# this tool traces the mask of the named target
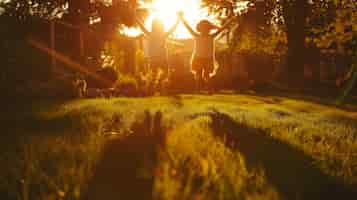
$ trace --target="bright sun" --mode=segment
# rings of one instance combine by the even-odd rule
[[[153,18],[159,18],[163,21],[166,31],[176,22],[177,16],[177,11],[183,11],[185,19],[187,20],[190,25],[194,28],[197,23],[202,19],[207,19],[213,22],[217,21],[214,16],[209,14],[207,9],[201,7],[201,0],[153,0],[149,3],[142,3],[142,8],[148,9],[150,13],[149,17],[146,19],[145,24],[146,28],[150,31]],[[174,38],[190,38],[192,37],[182,24],[181,22],[173,34]],[[125,28],[121,30],[121,33],[131,36],[137,36],[141,34],[141,30],[134,28]],[[246,9],[249,1],[239,1],[235,10],[236,14]]]
[[[201,0],[152,0],[152,2],[148,4],[143,4],[143,7],[148,8],[150,12],[150,16],[146,19],[145,24],[148,30],[150,30],[152,21],[156,17],[160,18],[163,22],[166,30],[170,28],[175,22],[177,18],[177,11],[183,11],[185,19],[194,27],[200,19],[205,18],[214,21],[214,17],[208,15],[208,11],[201,7]],[[181,23],[173,34],[174,38],[189,38],[191,37],[187,30],[186,30]],[[122,31],[126,34],[132,36],[140,35],[140,31],[134,28],[127,28]]]
[[[153,13],[149,17],[146,22],[146,26],[149,27],[151,23],[153,18],[157,17],[163,20],[166,29],[169,29],[175,22],[177,18],[177,12],[183,10],[185,18],[192,26],[196,24],[200,19],[205,18],[209,18],[214,21],[214,17],[209,17],[208,12],[206,9],[201,8],[201,0],[154,0],[152,5],[152,9]],[[181,23],[177,29],[174,33],[174,37],[181,38],[186,38],[191,36]]]

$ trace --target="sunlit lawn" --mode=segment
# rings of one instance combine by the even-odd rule
[[[0,199],[81,199],[111,199],[110,192],[105,188],[94,187],[100,178],[101,162],[115,166],[125,165],[137,167],[137,176],[151,181],[154,199],[316,199],[320,197],[334,198],[348,193],[351,188],[357,188],[357,106],[342,108],[320,104],[315,100],[301,100],[285,97],[249,95],[218,94],[216,95],[183,95],[168,97],[99,99],[93,100],[80,100],[52,103],[47,102],[35,103],[31,107],[19,108],[16,114],[7,112],[3,118],[3,131],[0,149]],[[140,166],[121,150],[123,145],[136,150],[132,155],[139,155]],[[152,134],[159,132],[165,136],[144,142],[148,138],[143,131]],[[113,167],[104,174],[122,174]],[[155,121],[157,112],[163,115],[158,122]],[[158,152],[150,148],[160,143]],[[119,187],[121,180],[110,180]],[[104,150],[110,145],[114,150]],[[139,192],[144,188],[133,188]],[[113,155],[106,155],[118,151]],[[158,154],[154,156],[149,153]]]

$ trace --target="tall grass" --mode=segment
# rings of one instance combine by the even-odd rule
[[[263,170],[248,170],[244,159],[239,152],[231,149],[225,145],[223,141],[216,139],[210,129],[211,119],[207,116],[198,118],[185,124],[169,133],[166,156],[163,156],[162,162],[158,167],[157,172],[155,189],[156,199],[259,199],[277,199],[278,195],[272,186],[267,183]]]
[[[298,169],[308,173],[317,171],[323,173],[321,176],[339,179],[346,185],[355,186],[357,182],[356,164],[357,132],[353,110],[331,107],[308,100],[294,99],[288,97],[248,95],[232,95],[219,94],[210,96],[200,95],[184,95],[169,97],[97,99],[50,103],[43,102],[24,107],[13,113],[9,112],[0,119],[10,119],[1,124],[3,134],[0,143],[0,199],[81,199],[96,171],[96,167],[103,153],[103,146],[108,139],[107,135],[129,133],[144,111],[152,113],[160,110],[163,115],[162,125],[168,128],[166,146],[159,154],[159,160],[153,172],[154,184],[153,191],[155,199],[283,199],[280,183],[286,180],[292,181],[297,176],[283,169],[293,166],[272,162],[276,157],[287,159],[298,166],[302,165],[294,155],[305,155],[313,162],[306,165],[306,169]],[[262,130],[263,136],[258,132],[250,135],[251,141],[234,145],[229,135],[238,135],[241,141],[247,140],[237,128],[212,128],[215,122],[211,115],[215,112],[225,113],[237,124],[241,124],[253,130]],[[317,188],[319,181],[302,178],[298,186],[308,184]],[[283,191],[289,192],[288,188],[283,187]],[[286,148],[291,154],[286,151],[277,151]]]

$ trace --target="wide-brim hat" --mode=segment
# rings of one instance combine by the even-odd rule
[[[214,24],[207,20],[202,20],[197,24],[196,28],[198,32],[202,32],[203,30],[207,30],[209,31],[215,29],[217,29],[217,25],[216,27]]]

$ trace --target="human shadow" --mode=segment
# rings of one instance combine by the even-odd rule
[[[356,196],[357,192],[352,187],[339,181],[332,177],[325,174],[314,165],[314,159],[302,151],[292,146],[270,136],[265,131],[247,126],[247,125],[238,123],[228,115],[217,111],[212,111],[209,115],[212,120],[211,127],[216,136],[220,138],[231,148],[239,150],[245,158],[248,168],[257,168],[261,167],[265,170],[265,174],[269,182],[276,187],[277,190],[281,195],[283,199],[303,199],[307,200],[326,199],[349,199]]]
[[[87,200],[137,199],[139,200],[152,199],[154,180],[154,173],[159,157],[159,152],[164,148],[166,141],[166,132],[162,122],[162,112],[157,112],[153,115],[146,111],[142,120],[139,120],[132,125],[130,135],[119,138],[109,140],[104,148],[102,156],[98,163],[94,174],[82,199]]]

